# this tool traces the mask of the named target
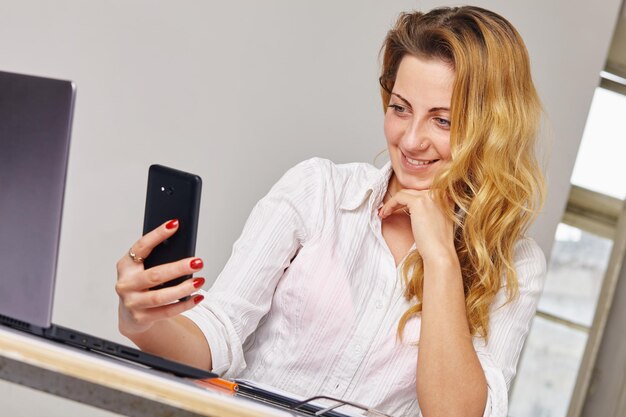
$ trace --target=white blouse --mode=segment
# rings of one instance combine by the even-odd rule
[[[413,303],[405,299],[399,270],[381,232],[381,220],[376,213],[382,202],[392,170],[389,163],[381,170],[364,163],[336,165],[326,159],[311,159],[299,164],[287,172],[254,208],[224,269],[199,305],[185,313],[203,332],[211,349],[214,371],[228,378],[244,378],[264,383],[307,397],[321,394],[365,404],[394,416],[420,416],[415,389],[420,317],[409,319],[402,344],[396,335],[399,318]],[[516,365],[542,290],[546,270],[544,254],[533,240],[523,239],[516,244],[514,259],[519,281],[519,298],[507,305],[505,287],[498,294],[491,313],[488,344],[476,337],[474,345],[488,381],[488,400],[484,416],[498,417],[507,415],[508,389],[516,372]]]

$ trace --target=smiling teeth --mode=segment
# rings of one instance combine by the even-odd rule
[[[430,161],[422,161],[411,159],[407,157],[407,161],[412,165],[419,166],[427,165],[435,161],[432,160]]]

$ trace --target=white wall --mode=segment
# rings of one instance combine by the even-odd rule
[[[416,8],[425,10],[444,3],[440,1],[407,1],[384,2],[373,0],[332,1],[244,0],[233,2],[131,0],[127,1],[36,0],[0,1],[0,69],[70,79],[77,83],[78,93],[67,189],[54,316],[54,322],[120,341],[116,328],[115,263],[141,232],[147,166],[156,162],[201,174],[204,185],[198,254],[204,258],[209,281],[221,270],[252,206],[288,167],[310,156],[327,157],[337,162],[370,161],[385,147],[380,100],[378,96],[378,53],[383,37],[399,11]],[[554,137],[547,169],[550,189],[548,203],[533,233],[547,253],[550,249],[554,230],[564,208],[571,172],[593,91],[604,63],[620,0],[601,0],[572,3],[562,0],[533,0],[506,2],[486,0],[473,3],[504,14],[521,31],[530,51],[536,82],[545,105]],[[0,402],[17,405],[11,415],[34,415],[34,411],[25,407],[27,391],[1,384]],[[46,402],[38,400],[33,407],[42,410]]]

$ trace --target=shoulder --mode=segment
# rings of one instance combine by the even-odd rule
[[[365,179],[374,173],[378,171],[378,169],[372,165],[367,163],[357,162],[338,164],[326,158],[314,157],[303,161],[294,166],[291,170],[299,170],[314,169],[320,172],[331,176],[352,177]]]
[[[365,188],[366,180],[375,168],[363,163],[337,164],[327,159],[321,158],[312,158],[301,162],[289,169],[273,187],[269,194],[265,199],[274,202],[279,206],[283,208],[285,213],[296,213],[300,221],[302,228],[306,231],[305,236],[311,238],[322,232],[327,225],[334,225],[332,219],[336,218],[344,201],[359,193],[363,193]]]
[[[545,255],[540,247],[533,238],[526,237],[522,237],[515,243],[513,259],[520,289],[533,289],[536,291],[541,291],[544,284],[547,272],[547,267]]]
[[[294,166],[285,173],[285,177],[298,181],[304,180],[322,186],[327,190],[329,186],[335,191],[340,192],[347,188],[362,187],[370,181],[372,177],[380,171],[371,164],[356,162],[352,163],[338,164],[328,159],[315,157],[303,161]]]
[[[513,259],[516,266],[527,268],[531,268],[537,272],[546,273],[546,259],[543,251],[534,239],[527,237],[523,237],[516,242],[514,248],[514,255]]]

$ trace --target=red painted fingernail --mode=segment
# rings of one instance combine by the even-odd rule
[[[195,288],[199,288],[203,286],[205,282],[205,279],[203,278],[195,278],[193,281],[193,285]]]
[[[194,300],[194,304],[197,304],[201,302],[204,298],[204,296],[203,295],[199,295],[195,297],[194,296],[193,302]]]
[[[193,269],[201,269],[203,266],[203,262],[200,258],[196,258],[190,261],[190,267]]]
[[[173,229],[177,227],[178,227],[179,221],[178,223],[178,219],[175,219],[171,220],[165,225],[166,229]]]

